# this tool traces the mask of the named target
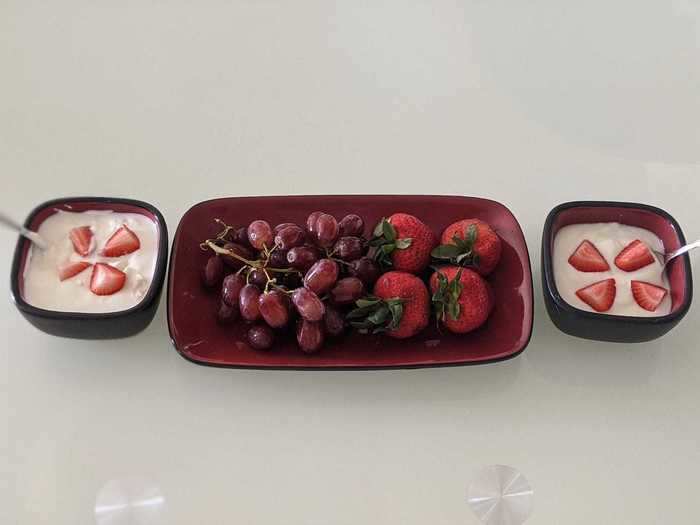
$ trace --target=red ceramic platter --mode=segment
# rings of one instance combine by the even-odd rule
[[[356,195],[352,196],[295,196],[222,198],[199,203],[186,212],[179,223],[173,244],[168,285],[168,324],[173,344],[183,357],[198,364],[227,367],[287,369],[350,369],[405,368],[475,364],[508,359],[525,350],[531,336],[533,321],[533,289],[528,250],[520,226],[511,212],[500,203],[488,199],[454,196],[424,196]],[[202,288],[201,270],[209,254],[199,248],[200,241],[214,236],[220,230],[213,220],[218,217],[231,225],[246,225],[256,219],[265,219],[273,225],[283,222],[294,222],[303,225],[310,213],[318,210],[332,214],[339,219],[349,213],[359,214],[365,220],[367,232],[383,217],[399,211],[412,214],[423,220],[438,236],[445,227],[456,220],[475,217],[488,222],[503,240],[502,258],[497,268],[488,278],[495,293],[496,307],[486,324],[476,331],[463,335],[440,333],[433,324],[421,334],[408,340],[396,340],[382,335],[370,336],[352,333],[337,340],[329,339],[319,353],[311,355],[302,354],[292,336],[280,337],[272,350],[265,352],[255,351],[246,344],[244,323],[240,322],[232,326],[222,326],[216,323],[219,294]]]

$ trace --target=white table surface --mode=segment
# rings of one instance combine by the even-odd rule
[[[164,319],[164,299],[152,325],[134,339],[104,342],[63,340],[43,334],[26,323],[8,299],[0,304],[1,363],[0,449],[7,458],[0,522],[15,524],[301,524],[477,524],[466,502],[466,488],[479,467],[500,462],[523,471],[536,491],[532,524],[643,524],[696,522],[700,421],[699,304],[667,337],[643,345],[613,345],[578,340],[560,333],[547,318],[541,296],[539,244],[545,215],[556,203],[583,198],[645,202],[665,208],[677,218],[689,238],[700,238],[700,4],[693,0],[496,2],[437,0],[401,2],[239,0],[234,2],[3,2],[0,6],[0,172],[2,209],[21,219],[38,203],[59,196],[83,194],[136,197],[153,203],[164,213],[172,235],[183,212],[197,201],[218,196],[305,193],[435,193],[484,196],[503,201],[518,216],[530,247],[535,276],[536,318],[531,346],[516,360],[487,366],[406,371],[310,373],[220,370],[194,366],[172,349]],[[123,502],[104,491],[95,515],[97,493],[116,484],[130,487],[139,506],[129,519]],[[0,275],[8,276],[15,235],[1,231]],[[3,279],[0,291],[9,296],[8,279]]]

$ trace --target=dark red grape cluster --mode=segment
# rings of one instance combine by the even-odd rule
[[[213,252],[206,262],[202,276],[204,285],[213,290],[220,290],[221,298],[217,315],[219,323],[228,324],[240,319],[249,324],[247,335],[249,345],[256,350],[268,350],[283,333],[293,329],[300,349],[307,353],[317,352],[322,346],[326,337],[339,337],[346,329],[345,315],[347,310],[372,287],[382,272],[376,261],[367,255],[369,243],[364,236],[365,224],[360,216],[351,213],[338,221],[334,216],[319,211],[310,214],[304,226],[292,223],[281,223],[274,227],[264,220],[255,220],[246,227],[234,228],[217,219],[223,230],[213,239],[208,239],[201,244],[202,249]]]

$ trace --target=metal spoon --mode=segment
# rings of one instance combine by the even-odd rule
[[[27,229],[23,226],[1,212],[0,213],[0,223],[10,228],[15,230],[43,250],[48,247],[48,243],[37,233]]]
[[[671,252],[665,253],[654,251],[654,253],[664,267],[673,259],[696,248],[700,247],[700,240],[687,244],[678,249]]]

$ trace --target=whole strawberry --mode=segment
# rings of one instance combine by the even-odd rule
[[[416,274],[421,272],[430,264],[431,251],[436,243],[435,236],[430,228],[417,218],[411,215],[403,213],[395,213],[388,218],[384,218],[376,225],[370,244],[374,249],[374,257],[383,268],[412,273]]]
[[[357,308],[349,313],[347,317],[351,325],[363,333],[385,333],[391,337],[399,339],[408,338],[422,331],[428,324],[430,312],[430,296],[424,283],[417,276],[404,272],[391,271],[382,275],[375,284],[374,295],[357,301]]]
[[[481,326],[487,319],[493,308],[493,295],[487,282],[476,272],[470,269],[453,266],[446,266],[433,273],[430,279],[430,287],[432,294],[432,300],[437,319],[451,332],[460,334],[469,332]]]
[[[472,267],[483,276],[489,275],[495,268],[500,260],[502,248],[501,240],[488,224],[478,219],[464,219],[450,225],[443,231],[439,246],[432,251],[432,257],[459,266]]]

